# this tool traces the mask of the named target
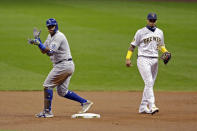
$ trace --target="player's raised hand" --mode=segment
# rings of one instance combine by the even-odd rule
[[[39,32],[36,27],[35,29],[34,27],[33,34],[35,39],[41,38],[40,37],[41,29]]]
[[[128,67],[132,66],[131,61],[130,59],[126,59],[126,66]]]

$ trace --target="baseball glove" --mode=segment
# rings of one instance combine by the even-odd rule
[[[163,60],[164,64],[167,64],[171,58],[171,53],[170,52],[166,52],[162,54],[161,59]]]

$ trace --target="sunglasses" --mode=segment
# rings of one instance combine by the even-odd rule
[[[156,19],[149,19],[149,21],[154,23],[155,21],[156,23]]]

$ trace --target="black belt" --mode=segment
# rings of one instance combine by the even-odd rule
[[[137,57],[141,57],[152,58],[157,58],[159,57],[147,56],[139,55],[141,56],[137,56]]]
[[[64,61],[72,61],[72,58],[67,58],[69,59],[64,59],[59,61],[54,64],[56,64],[60,63]]]

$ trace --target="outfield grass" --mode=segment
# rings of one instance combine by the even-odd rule
[[[42,90],[42,83],[50,70],[52,65],[48,57],[41,54],[36,47],[27,44],[27,38],[32,36],[33,26],[42,29],[41,39],[44,41],[47,36],[47,31],[45,27],[45,23],[46,19],[53,17],[57,19],[60,31],[66,34],[68,40],[71,48],[73,58],[76,65],[76,69],[71,81],[69,89],[74,90],[142,90],[144,85],[140,75],[137,70],[136,59],[137,51],[135,51],[132,61],[134,65],[132,68],[125,68],[125,56],[130,43],[137,29],[144,27],[146,24],[146,15],[150,12],[156,12],[158,15],[158,25],[164,32],[166,46],[168,50],[172,52],[172,61],[165,67],[160,60],[159,67],[159,71],[155,86],[155,90],[174,91],[197,91],[197,42],[197,3],[171,2],[142,2],[122,0],[110,0],[106,1],[102,0],[87,1],[87,0],[80,1],[56,0],[44,0],[41,2],[38,0],[31,1],[19,0],[7,0],[0,3],[0,41],[1,39],[0,48],[0,90]]]

